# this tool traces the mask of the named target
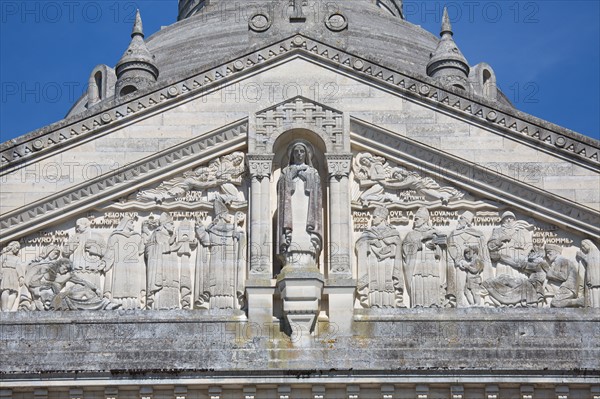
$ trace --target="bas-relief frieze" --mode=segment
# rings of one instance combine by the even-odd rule
[[[205,165],[165,181],[157,186],[121,199],[117,211],[111,211],[109,205],[50,231],[41,231],[18,242],[11,242],[2,251],[0,264],[1,306],[2,311],[27,310],[201,309],[240,309],[244,307],[246,244],[247,185],[244,153],[235,152],[216,159]]]
[[[492,201],[470,195],[420,171],[414,171],[365,151],[353,154],[350,192],[353,236],[350,240],[353,276],[357,280],[355,308],[471,307],[600,307],[600,252],[596,243],[540,221],[536,221]],[[249,265],[247,251],[250,236],[248,214],[249,182],[244,153],[234,152],[120,200],[118,211],[99,209],[45,231],[9,243],[0,254],[0,306],[3,311],[150,309],[228,309],[244,312],[247,306],[244,285]],[[276,239],[273,257],[289,267],[301,260],[318,274],[319,255],[328,249],[327,216],[331,211],[326,200],[328,179],[311,165],[315,150],[309,142],[297,140],[286,147],[287,157],[278,181],[271,180],[271,189],[276,198],[273,222]]]

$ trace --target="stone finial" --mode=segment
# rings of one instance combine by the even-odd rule
[[[159,75],[159,71],[156,65],[154,56],[148,49],[144,40],[143,26],[141,16],[138,9],[131,35],[131,41],[126,51],[116,66],[117,82],[115,89],[115,96],[120,97],[150,86],[155,83]]]
[[[143,26],[141,16],[139,9],[136,10],[136,15],[133,30],[131,36],[132,38],[136,36],[137,35],[141,36],[143,38],[145,37],[143,31]]]
[[[468,79],[470,68],[466,59],[458,48],[453,38],[453,32],[447,8],[444,8],[444,12],[440,34],[441,38],[435,51],[431,54],[431,58],[427,66],[427,75],[437,79],[444,85],[456,87],[466,90],[468,86]]]
[[[446,34],[454,35],[453,34],[452,28],[448,12],[447,7],[444,7],[443,17],[442,21],[442,25],[440,35],[442,37]]]

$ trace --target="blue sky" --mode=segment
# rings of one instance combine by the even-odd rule
[[[600,140],[600,0],[579,1],[417,1],[405,0],[405,11],[408,20],[438,34],[443,5],[448,4],[457,43],[472,66],[484,60],[494,68],[501,88],[518,109]],[[0,143],[62,119],[74,102],[85,90],[90,72],[98,64],[115,65],[128,45],[135,8],[141,9],[146,37],[176,20],[177,0],[104,0],[100,1],[70,0],[17,1],[0,0]]]

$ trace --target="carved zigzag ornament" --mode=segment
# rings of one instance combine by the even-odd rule
[[[6,214],[0,220],[0,228],[2,232],[0,245],[25,235],[33,231],[37,231],[75,212],[79,213],[84,212],[97,206],[117,199],[134,191],[167,174],[180,169],[189,168],[190,164],[207,157],[211,158],[224,151],[233,151],[244,147],[246,143],[248,128],[247,120],[243,120],[195,138],[130,165],[124,168],[101,176],[86,183],[69,189]]]
[[[148,112],[152,112],[161,107],[170,106],[190,96],[201,96],[223,87],[227,82],[256,72],[267,65],[284,60],[288,57],[305,56],[315,61],[391,89],[416,101],[435,106],[460,117],[464,117],[541,149],[567,158],[588,168],[597,168],[600,164],[600,148],[594,140],[511,109],[499,109],[497,105],[482,99],[472,100],[466,94],[442,88],[434,81],[426,77],[415,77],[374,63],[308,37],[296,35],[255,52],[237,57],[219,66],[179,81],[171,81],[159,89],[154,88],[134,93],[116,102],[108,103],[98,109],[59,122],[0,145],[2,173],[35,156],[62,150],[73,143],[105,132]]]

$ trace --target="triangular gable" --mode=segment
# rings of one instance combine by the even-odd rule
[[[5,243],[35,231],[41,230],[57,221],[73,215],[83,213],[100,205],[114,201],[154,182],[163,180],[166,176],[188,169],[193,163],[212,158],[221,153],[238,150],[246,146],[248,123],[244,120],[200,136],[136,162],[116,171],[98,177],[92,180],[5,214],[0,221],[2,232],[1,244]]]
[[[580,233],[594,237],[600,235],[600,213],[548,192],[516,180],[495,171],[457,157],[356,118],[351,118],[351,138],[354,151],[371,151],[388,159],[423,173],[446,185],[472,194],[484,201],[479,204],[492,201],[502,207],[509,207],[544,221],[573,229]],[[463,209],[466,205],[473,210],[477,203],[465,203],[462,197],[444,206],[443,209]],[[427,206],[427,204],[415,202],[408,207]]]
[[[416,77],[384,67],[331,46],[301,35],[297,35],[180,81],[172,82],[158,90],[154,88],[130,95],[115,103],[111,102],[98,108],[62,121],[3,144],[1,148],[1,162],[3,172],[13,168],[25,161],[37,156],[63,150],[78,141],[91,138],[123,124],[149,112],[154,112],[160,107],[169,107],[192,96],[201,96],[223,87],[227,83],[292,57],[308,57],[311,61],[357,77],[374,85],[386,87],[426,106],[432,106],[483,125],[501,134],[508,134],[513,138],[585,165],[596,168],[600,165],[598,143],[594,140],[512,109],[507,109],[483,99],[474,99],[464,92],[440,87],[435,81],[426,77]]]

